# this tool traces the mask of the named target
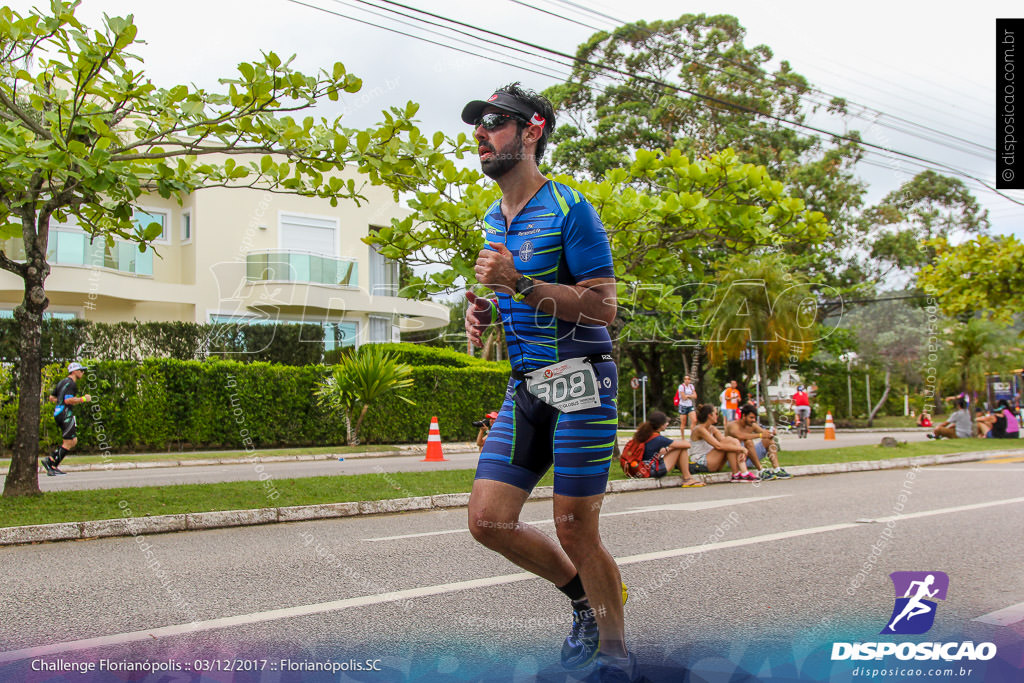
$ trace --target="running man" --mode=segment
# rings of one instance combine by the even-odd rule
[[[904,597],[910,598],[902,611],[888,626],[888,631],[895,631],[894,627],[896,623],[905,617],[908,621],[915,616],[928,613],[933,609],[930,606],[921,602],[924,597],[934,597],[939,591],[938,587],[934,591],[929,591],[929,587],[935,582],[935,576],[931,573],[922,581],[917,581],[911,582]],[[916,592],[912,597],[911,594],[917,586]]]
[[[86,368],[77,362],[72,362],[68,368],[68,376],[58,382],[50,393],[49,401],[57,404],[54,413],[54,419],[63,437],[62,443],[54,449],[52,455],[44,457],[41,461],[46,471],[47,476],[54,476],[67,474],[58,467],[67,454],[77,445],[77,424],[71,406],[91,401],[91,396],[87,394],[81,397],[77,396],[78,392],[77,381],[84,376]]]
[[[616,436],[617,369],[611,357],[609,326],[617,316],[616,291],[609,240],[593,207],[579,193],[540,174],[538,165],[556,121],[549,100],[514,83],[499,89],[486,100],[469,102],[462,111],[462,121],[473,125],[482,171],[498,183],[503,196],[488,209],[483,225],[487,242],[475,265],[476,280],[496,293],[490,302],[467,291],[466,333],[478,348],[485,328],[500,319],[504,327],[513,370],[503,405],[481,453],[469,504],[469,526],[475,540],[552,583],[572,601],[573,626],[562,647],[562,663],[569,668],[583,668],[596,661],[602,674],[635,677],[636,659],[625,647],[623,613],[624,590],[617,564],[601,542],[598,523]],[[521,510],[534,486],[554,464],[554,514],[557,541],[519,520]]]

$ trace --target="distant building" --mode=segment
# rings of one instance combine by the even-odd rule
[[[407,214],[394,200],[389,189],[367,186],[361,190],[366,202],[343,201],[333,208],[327,200],[249,189],[208,188],[184,196],[181,203],[156,196],[142,197],[135,219],[139,225],[162,224],[163,232],[153,248],[141,254],[136,244],[116,240],[112,246],[89,240],[89,235],[74,223],[51,223],[47,257],[52,269],[46,283],[50,316],[104,321],[289,322],[323,324],[328,348],[398,340],[400,332],[435,329],[448,325],[448,309],[441,304],[398,297],[398,265],[361,241],[369,232]],[[23,283],[16,275],[0,270],[0,317],[9,317],[23,298]],[[3,243],[4,252],[17,261],[25,258],[20,238]],[[343,176],[362,182],[354,172],[346,169]]]

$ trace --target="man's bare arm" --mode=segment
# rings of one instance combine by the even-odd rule
[[[578,324],[610,326],[614,320],[617,310],[617,303],[615,282],[613,278],[592,278],[573,285],[548,283],[537,280],[524,301],[528,304],[559,319]],[[517,282],[521,275],[515,268],[511,252],[502,243],[490,243],[492,249],[481,250],[476,263],[475,272],[478,281],[496,291],[513,294]]]
[[[524,301],[542,311],[550,314],[559,319],[579,324],[609,326],[616,318],[617,304],[615,280],[611,278],[595,278],[582,281],[576,285],[562,285],[537,281]]]

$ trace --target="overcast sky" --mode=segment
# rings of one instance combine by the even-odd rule
[[[817,118],[814,123],[833,131],[860,130],[865,140],[961,168],[994,186],[995,17],[1024,16],[1020,2],[925,3],[869,0],[851,4],[804,0],[774,3],[747,0],[700,0],[689,3],[637,0],[627,3],[592,0],[585,4],[621,20],[676,18],[681,12],[733,14],[748,31],[746,45],[765,44],[823,91],[970,141],[927,141],[859,119]],[[489,94],[496,86],[517,79],[539,91],[558,80],[433,45],[284,0],[237,1],[233,0],[178,0],[173,3],[118,0],[84,0],[78,16],[95,25],[99,16],[134,14],[144,45],[137,50],[151,79],[160,86],[189,81],[212,89],[218,76],[232,75],[237,62],[255,58],[262,49],[297,56],[297,66],[308,71],[340,61],[364,80],[364,92],[345,101],[347,126],[362,126],[376,121],[382,108],[412,100],[420,103],[421,129],[455,133],[467,129],[458,118],[463,103]],[[405,0],[407,4],[571,54],[593,31],[506,0],[484,2]],[[912,163],[868,156],[876,166],[862,166],[860,176],[870,183],[869,200],[874,202],[921,170]],[[1024,233],[1024,208],[966,181],[991,215],[993,232]],[[311,4],[444,42],[454,42],[359,11],[354,0],[307,0]],[[578,12],[556,0],[532,0],[528,3],[608,29],[610,22]],[[36,3],[19,1],[7,3],[22,13]],[[564,74],[566,69],[551,64],[543,70]],[[886,122],[906,128],[908,123],[883,117]],[[1008,193],[1024,203],[1024,191]],[[495,48],[506,44],[495,38]]]

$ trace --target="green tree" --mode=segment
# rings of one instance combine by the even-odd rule
[[[1024,289],[1024,245],[1013,235],[993,237],[982,235],[953,247],[944,237],[934,240],[931,245],[936,250],[932,261],[921,269],[918,275],[919,284],[926,292],[935,297],[942,312],[953,317],[971,316],[975,311],[1001,323],[1009,323],[1015,314],[1024,312],[1024,306],[1020,294]]]
[[[362,83],[339,63],[312,76],[300,72],[271,51],[256,61],[238,64],[238,74],[221,80],[224,89],[218,93],[182,84],[162,89],[150,83],[130,49],[138,42],[132,18],[105,17],[98,31],[87,28],[74,16],[78,2],[51,1],[48,14],[35,12],[22,16],[7,7],[0,8],[0,145],[4,149],[0,177],[0,241],[13,238],[24,259],[0,250],[0,266],[24,280],[25,299],[15,310],[21,333],[19,396],[40,396],[40,320],[48,304],[45,283],[51,269],[46,257],[50,222],[74,217],[93,239],[112,243],[113,238],[136,241],[143,251],[159,233],[157,225],[137,227],[132,218],[137,201],[147,192],[170,198],[205,187],[258,188],[265,191],[321,197],[332,202],[361,199],[355,181],[342,179],[333,171],[347,164],[355,165],[370,183],[391,185],[398,193],[428,176],[429,166],[444,171],[443,136],[423,137],[412,122],[416,104],[384,112],[382,124],[363,130],[343,128],[339,119],[294,118],[319,103],[359,91]],[[17,439],[4,495],[37,494],[38,401],[24,400],[19,405]]]
[[[917,363],[921,356],[922,345],[927,343],[927,315],[923,309],[909,305],[901,301],[885,301],[854,309],[844,322],[856,333],[856,349],[861,362],[873,367],[881,369],[884,373],[883,393],[868,415],[868,427],[872,426],[874,418],[888,398],[892,385],[892,377],[894,373],[906,379],[915,372]]]
[[[702,324],[706,347],[713,363],[737,358],[748,348],[756,347],[760,354],[759,381],[762,387],[767,387],[769,374],[776,371],[786,362],[794,362],[809,356],[818,337],[816,301],[808,284],[790,271],[782,254],[768,254],[735,255],[717,275],[717,283],[712,286],[705,305]],[[771,401],[765,401],[770,424],[775,425],[775,417]]]
[[[945,176],[927,169],[884,197],[880,203],[866,210],[861,217],[861,228],[870,247],[870,256],[875,268],[874,278],[879,281],[887,278],[896,271],[912,274],[936,258],[936,240],[944,240],[956,235],[976,235],[985,231],[989,225],[987,214],[961,180]]]
[[[553,167],[560,172],[600,178],[610,169],[630,166],[635,150],[681,150],[685,156],[700,158],[731,148],[741,162],[764,166],[772,178],[782,182],[788,196],[802,200],[809,210],[821,212],[833,230],[828,242],[793,242],[791,266],[844,291],[865,287],[858,268],[851,268],[844,249],[855,246],[855,216],[862,204],[865,186],[854,177],[854,168],[862,153],[856,142],[824,140],[778,120],[801,122],[818,109],[845,112],[845,103],[838,99],[828,101],[784,60],[772,72],[767,69],[774,56],[768,45],[746,46],[746,31],[735,17],[724,15],[685,14],[674,20],[629,23],[611,31],[598,32],[577,49],[577,64],[568,80],[545,91],[557,108],[559,125],[553,135]],[[710,245],[701,253],[705,262],[728,258],[729,254]],[[616,80],[608,84],[604,69],[613,71]]]
[[[943,366],[947,369],[940,379],[945,384],[955,386],[957,392],[985,392],[985,374],[1011,368],[1014,360],[1019,367],[1019,349],[1014,348],[1014,334],[1002,324],[980,318],[972,318],[964,322],[953,321],[943,336],[947,346]]]
[[[314,393],[319,403],[325,408],[341,411],[345,421],[348,445],[358,445],[358,435],[366,414],[371,406],[389,393],[394,393],[396,397],[409,404],[415,403],[401,393],[413,387],[413,366],[398,361],[395,356],[376,344],[368,344],[342,358],[327,378],[317,383]]]

